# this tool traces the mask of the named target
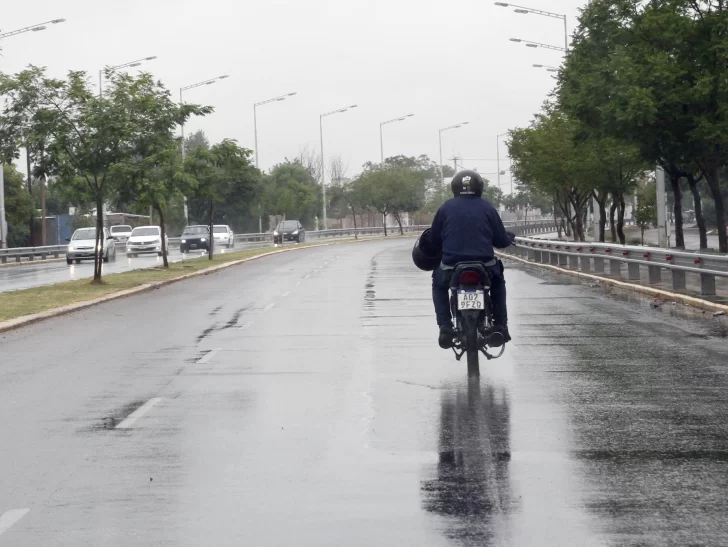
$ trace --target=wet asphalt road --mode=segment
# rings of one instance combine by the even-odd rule
[[[410,241],[382,240],[284,253],[0,335],[0,546],[288,546],[457,545],[532,546],[716,546],[728,544],[728,344],[701,324],[683,323],[634,304],[606,298],[595,289],[566,285],[559,278],[511,267],[507,273],[513,342],[502,359],[482,366],[481,380],[468,380],[464,365],[437,347],[428,276],[412,268],[409,258]]]
[[[8,266],[0,268],[0,292],[12,291],[73,280],[93,277],[93,260],[85,260],[78,264],[67,265],[64,261],[26,263],[19,265]],[[143,254],[130,259],[124,252],[118,251],[116,260],[103,265],[103,274],[118,273],[138,269],[154,267],[162,264],[162,257],[150,254]],[[234,249],[223,248],[215,251],[221,253],[272,246],[271,243],[238,243]],[[172,262],[177,262],[187,258],[195,258],[203,255],[203,252],[195,252],[182,255],[178,249],[170,249],[168,260]]]

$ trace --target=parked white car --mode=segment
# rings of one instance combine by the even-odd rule
[[[127,256],[132,258],[145,253],[153,253],[162,256],[161,230],[159,226],[141,226],[133,229],[127,241]],[[168,239],[165,233],[166,250],[169,249]]]
[[[125,243],[128,239],[132,232],[132,226],[128,225],[114,225],[116,226],[111,226],[109,230],[115,242],[120,243]]]
[[[69,241],[66,252],[66,261],[68,265],[72,264],[74,260],[77,264],[84,260],[92,260],[95,258],[96,234],[96,227],[90,227],[88,228],[80,228],[75,231]],[[103,234],[104,240],[103,244],[104,252],[103,259],[105,263],[116,259],[116,249],[114,240],[107,228],[103,228]]]
[[[227,225],[213,225],[213,234],[215,245],[224,245],[229,248],[233,248],[235,244],[234,234],[231,228]]]

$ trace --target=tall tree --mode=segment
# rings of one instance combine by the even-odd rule
[[[251,164],[252,151],[241,147],[233,139],[226,139],[221,142],[212,146],[207,150],[200,146],[194,149],[190,155],[185,161],[185,171],[194,177],[196,182],[195,197],[208,205],[207,216],[210,233],[210,243],[208,256],[211,261],[214,253],[214,227],[216,206],[227,201],[234,202],[243,202],[251,198],[259,176],[258,170]]]
[[[97,252],[94,269],[94,282],[101,282],[103,249],[104,208],[118,178],[113,175],[114,171],[132,159],[141,142],[157,134],[168,134],[192,115],[210,113],[212,108],[193,105],[177,105],[171,100],[169,91],[147,73],[136,76],[120,73],[107,74],[110,82],[101,98],[90,85],[85,72],[71,71],[65,80],[46,77],[44,68],[31,67],[13,77],[3,81],[2,92],[6,94],[6,111],[12,114],[5,119],[11,123],[23,113],[28,116],[33,133],[44,136],[52,168],[60,183],[81,200],[91,201],[96,206]],[[16,131],[23,131],[18,125]]]

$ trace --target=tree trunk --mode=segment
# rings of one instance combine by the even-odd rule
[[[700,245],[700,250],[707,249],[707,230],[704,216],[702,210],[702,200],[698,185],[700,181],[695,178],[692,174],[688,174],[687,177],[690,189],[693,196],[695,216],[699,231]]]
[[[670,169],[669,174],[670,182],[674,197],[674,212],[675,234],[675,248],[681,249],[685,249],[683,225],[682,204],[682,191],[680,185],[681,174],[675,169]]]
[[[397,222],[399,227],[400,235],[404,235],[403,229],[401,221],[400,213],[398,212],[393,213],[393,214]]]
[[[641,245],[644,246],[644,235],[645,229],[643,224],[640,228],[641,230]]]
[[[585,241],[584,229],[583,222],[583,218],[581,214],[577,214],[575,217],[575,241],[578,236],[578,241]]]
[[[611,242],[616,244],[617,238],[615,217],[615,213],[618,205],[616,198],[612,195],[612,202],[610,206],[609,214],[611,235]]]
[[[355,239],[358,239],[357,224],[356,213],[354,208],[352,207],[349,208],[351,209],[353,218],[355,235]]]
[[[601,200],[596,191],[592,191],[592,195],[597,203],[599,208],[600,215],[598,228],[597,241],[604,243],[605,241],[605,235],[606,221],[607,219],[605,203],[606,201],[606,195],[603,196]]]
[[[387,231],[386,216],[386,212],[382,212],[383,226],[384,232],[384,236],[387,237]]]
[[[719,252],[725,253],[728,252],[728,240],[726,236],[726,222],[723,197],[722,196],[720,186],[719,159],[718,149],[715,154],[708,157],[706,163],[706,176],[708,185],[714,200],[719,242]]]
[[[161,232],[161,243],[163,262],[163,267],[168,268],[169,266],[167,253],[166,238],[166,230],[164,213],[160,205],[156,204],[155,207],[158,213],[159,219],[159,224]]]
[[[214,250],[214,238],[213,234],[214,214],[214,202],[210,199],[210,205],[209,228],[209,245],[208,256],[209,260],[213,260]]]
[[[620,244],[625,245],[626,243],[626,239],[623,228],[624,228],[624,221],[626,205],[624,199],[624,195],[620,192],[617,214],[618,212],[617,223],[617,233],[619,240]]]
[[[93,283],[101,283],[102,273],[102,267],[104,251],[103,222],[103,201],[100,195],[97,194],[96,205],[97,209],[96,222],[96,238],[94,266],[94,274]]]

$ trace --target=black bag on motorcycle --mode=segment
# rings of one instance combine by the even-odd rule
[[[427,228],[420,236],[415,243],[412,253],[412,258],[415,265],[420,269],[424,271],[433,271],[440,265],[442,257],[441,252],[434,249],[431,240],[431,229]]]

